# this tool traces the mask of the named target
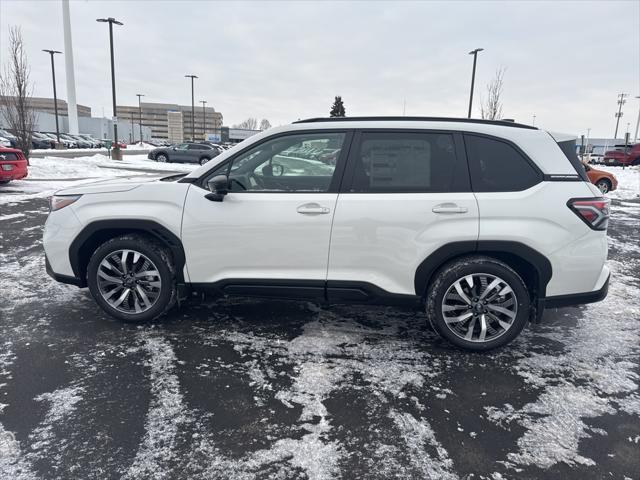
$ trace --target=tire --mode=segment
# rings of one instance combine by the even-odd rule
[[[426,304],[427,317],[433,329],[443,338],[459,348],[471,351],[486,351],[506,345],[516,338],[528,321],[530,314],[530,295],[522,279],[511,267],[494,258],[482,256],[468,256],[455,260],[441,268],[435,275],[429,287]],[[456,282],[469,301],[468,303],[458,293]],[[494,288],[485,293],[484,289],[493,284],[495,279],[499,281]],[[484,339],[482,337],[482,325],[486,328]],[[469,276],[474,287],[469,285]],[[469,329],[472,335],[469,339]]]
[[[169,158],[167,154],[161,153],[156,155],[156,161],[162,163],[169,163]]]
[[[611,188],[611,182],[607,179],[600,179],[596,184],[596,185],[603,195],[609,192]]]
[[[201,166],[205,164],[210,161],[210,158],[206,157],[203,157],[199,159],[199,163]]]
[[[0,180],[0,185],[4,185],[9,183],[11,181],[9,180]]]
[[[97,248],[89,261],[87,269],[87,281],[90,292],[98,305],[108,314],[126,322],[143,322],[152,320],[164,314],[176,303],[177,293],[176,271],[170,251],[146,235],[126,234],[107,241]],[[118,263],[124,256],[126,271],[122,266],[122,262]],[[146,272],[150,275],[131,275],[135,273]],[[130,273],[126,278],[121,273]],[[105,262],[111,266],[105,268]],[[127,295],[124,290],[130,290]],[[122,302],[117,306],[118,300]]]

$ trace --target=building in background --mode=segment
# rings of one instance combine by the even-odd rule
[[[150,128],[152,140],[167,140],[171,142],[181,142],[192,138],[191,112],[191,105],[186,106],[174,104],[141,102],[142,125]],[[194,124],[193,139],[198,140],[208,139],[212,135],[220,135],[223,120],[223,116],[212,107],[203,108],[196,105],[194,111]],[[132,121],[136,125],[139,121],[139,105],[127,106],[117,106],[119,121]]]
[[[258,130],[254,130],[234,128],[222,127],[221,132],[221,136],[220,141],[224,143],[239,143],[248,138],[262,131]]]
[[[55,111],[53,98],[39,97],[29,97],[29,103],[36,112],[42,112],[54,114]],[[68,116],[68,105],[65,100],[57,99],[58,113],[61,116]],[[77,104],[78,116],[85,117],[91,117],[91,107]],[[0,97],[0,105],[5,104],[3,97]]]

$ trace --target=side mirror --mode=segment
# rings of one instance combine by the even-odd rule
[[[209,189],[211,192],[204,197],[210,200],[218,202],[222,202],[224,198],[229,191],[229,178],[225,175],[218,175],[210,179],[207,184]]]

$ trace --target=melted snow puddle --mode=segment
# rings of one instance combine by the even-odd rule
[[[564,329],[559,326],[541,335],[565,345],[565,351],[555,355],[532,353],[518,361],[515,370],[528,383],[543,390],[536,401],[517,409],[508,404],[502,408],[486,407],[488,419],[498,424],[517,423],[527,430],[517,441],[518,451],[508,453],[507,465],[513,467],[517,464],[548,468],[558,463],[592,465],[596,462],[579,454],[580,441],[593,435],[607,435],[606,431],[589,427],[584,420],[622,411],[640,416],[640,401],[636,393],[640,377],[635,371],[636,363],[627,359],[640,355],[640,297],[637,279],[624,275],[624,264],[610,260],[609,265],[612,270],[612,281],[608,296],[603,302],[587,307],[575,328]]]

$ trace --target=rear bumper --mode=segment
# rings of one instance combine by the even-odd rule
[[[609,285],[610,273],[601,288],[597,290],[593,291],[573,294],[553,296],[542,299],[543,306],[545,309],[552,308],[560,308],[570,306],[592,303],[598,302],[607,297]]]

